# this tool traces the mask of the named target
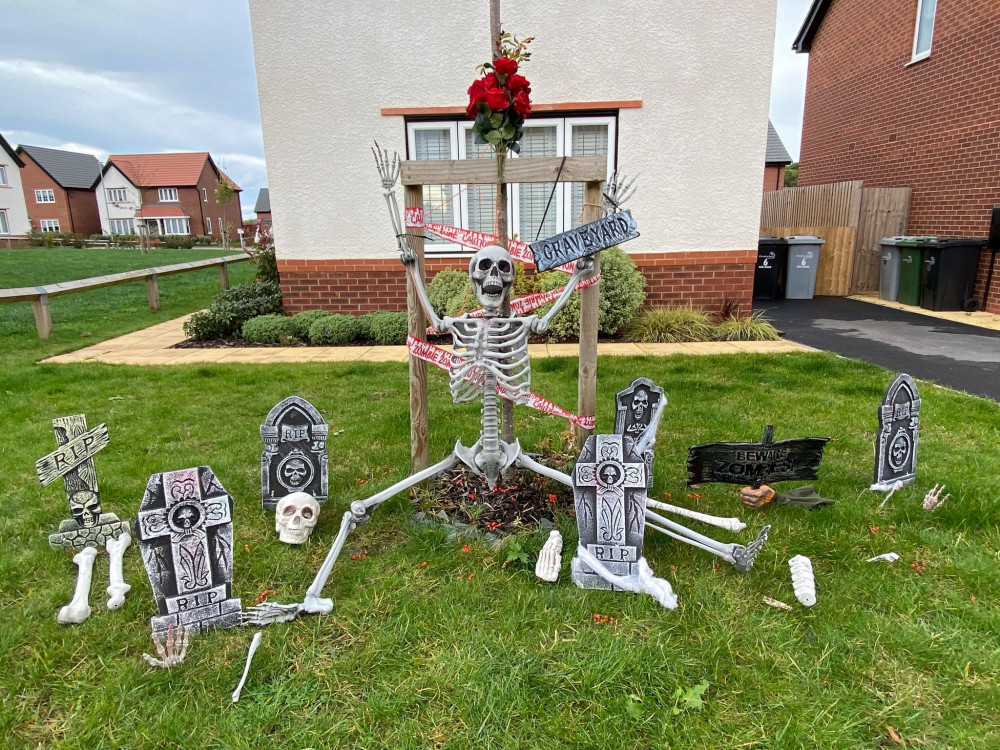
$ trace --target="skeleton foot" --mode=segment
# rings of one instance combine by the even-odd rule
[[[78,624],[86,620],[91,615],[91,608],[89,604],[89,597],[93,571],[94,560],[97,554],[97,549],[92,547],[86,547],[73,557],[73,561],[78,567],[78,576],[74,595],[70,603],[60,609],[57,619],[60,624]]]
[[[748,572],[752,569],[756,557],[766,541],[768,537],[770,525],[764,527],[758,535],[756,539],[746,546],[740,545],[734,545],[732,554],[734,558],[733,566],[739,572]]]
[[[129,534],[124,533],[116,539],[109,539],[106,543],[106,549],[110,557],[109,570],[109,587],[105,590],[109,597],[107,604],[108,609],[117,609],[125,602],[125,595],[131,589],[131,585],[124,583],[122,565],[124,552],[130,546],[131,538]]]

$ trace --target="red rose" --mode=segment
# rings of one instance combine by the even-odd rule
[[[509,75],[517,72],[518,68],[517,62],[507,57],[503,57],[493,60],[493,67],[498,75]]]
[[[496,111],[505,109],[509,104],[508,96],[506,92],[498,88],[491,88],[486,91],[485,96],[485,103],[491,110]]]
[[[471,100],[466,111],[467,117],[472,118],[476,118],[479,110],[477,102]]]
[[[496,75],[492,73],[487,73],[481,80],[481,81],[485,89],[498,87],[498,81]]]
[[[518,74],[511,74],[506,81],[506,86],[511,93],[516,95],[520,91],[524,90],[525,92],[530,94],[530,83],[526,78]]]
[[[468,91],[469,96],[472,103],[484,101],[487,88],[483,80],[475,80],[469,88]]]
[[[525,117],[529,115],[531,111],[531,102],[526,92],[523,90],[518,92],[514,99],[513,105],[516,112],[521,116]]]

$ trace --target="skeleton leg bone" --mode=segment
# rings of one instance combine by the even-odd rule
[[[648,565],[644,557],[638,560],[638,573],[634,575],[620,576],[613,573],[599,560],[582,545],[578,545],[577,551],[578,559],[583,561],[595,573],[607,582],[620,589],[637,593],[646,593],[652,596],[665,608],[672,609],[677,608],[677,598],[667,580],[655,577]]]
[[[679,515],[727,530],[733,532],[739,532],[746,528],[746,524],[739,519],[734,517],[728,518],[717,517],[661,502],[651,499],[647,499],[647,506]]]
[[[132,587],[124,582],[122,565],[124,552],[130,546],[131,538],[128,533],[123,533],[116,539],[108,539],[106,543],[106,549],[109,555],[109,587],[105,590],[109,597],[107,604],[108,609],[117,609],[124,603],[126,594]]]
[[[73,556],[73,561],[78,567],[78,576],[74,595],[70,603],[60,609],[58,616],[58,622],[62,624],[78,624],[86,620],[91,615],[91,608],[89,604],[89,597],[93,571],[94,560],[97,554],[97,548],[87,547]]]
[[[550,468],[543,465],[521,452],[517,457],[515,461],[515,465],[520,468],[525,468],[571,487],[573,487],[572,478],[568,475],[555,469]]]
[[[663,517],[647,508],[645,512],[647,526],[679,540],[715,554],[731,563],[740,572],[747,572],[752,568],[754,560],[767,538],[770,526],[765,526],[754,541],[746,546],[738,544],[724,544],[690,530],[683,526]]]

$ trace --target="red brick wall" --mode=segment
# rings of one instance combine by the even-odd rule
[[[70,216],[68,199],[65,190],[57,183],[24,151],[20,155],[25,165],[20,172],[27,210],[33,229],[40,229],[40,220],[58,220],[61,232],[75,232]],[[35,189],[52,189],[55,199],[55,203],[37,203],[35,193]]]
[[[101,225],[96,193],[92,190],[67,190],[66,193],[72,215],[74,231],[82,234],[87,237],[91,235],[101,233]]]
[[[285,311],[290,314],[316,308],[355,315],[380,310],[404,310],[406,305],[405,271],[397,259],[317,260],[278,259]],[[631,256],[646,278],[646,307],[670,304],[689,304],[706,309],[716,309],[726,296],[739,301],[744,311],[750,311],[756,250],[744,251],[662,253],[644,253]],[[467,262],[460,259],[428,258],[425,266],[428,279],[444,268],[467,269]]]
[[[944,236],[986,236],[992,207],[1000,204],[1000,18],[996,0],[938,0],[930,57],[910,65],[917,5],[916,0],[834,0],[814,39],[810,54],[798,185],[803,186],[863,178],[866,186],[910,186],[913,191],[907,232],[914,234],[934,234]],[[989,309],[1000,313],[1000,281],[995,276]],[[981,262],[979,290],[980,299],[987,269]]]
[[[206,160],[197,187],[178,187],[178,203],[168,203],[163,205],[175,206],[179,205],[189,217],[190,233],[195,236],[205,235],[205,216],[211,219],[212,235],[218,237],[220,233],[220,218],[225,218],[226,222],[232,224],[230,239],[234,242],[239,243],[238,229],[242,228],[242,215],[240,205],[240,191],[237,192],[223,211],[216,201],[214,193],[218,177]],[[160,187],[144,189],[143,207],[147,208],[160,204],[158,191]]]
[[[763,191],[768,192],[783,189],[784,185],[784,176],[785,168],[781,165],[765,165],[765,169],[763,181]]]

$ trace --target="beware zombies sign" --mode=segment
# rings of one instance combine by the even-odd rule
[[[773,441],[774,426],[767,425],[761,443],[713,443],[690,446],[687,467],[690,474],[686,484],[691,485],[707,482],[719,482],[748,485],[755,487],[775,482],[793,480],[815,480],[825,445],[830,438],[801,438]]]
[[[635,222],[628,210],[624,210],[546,239],[535,242],[530,245],[538,271],[546,271],[569,262],[580,259],[639,236]]]

